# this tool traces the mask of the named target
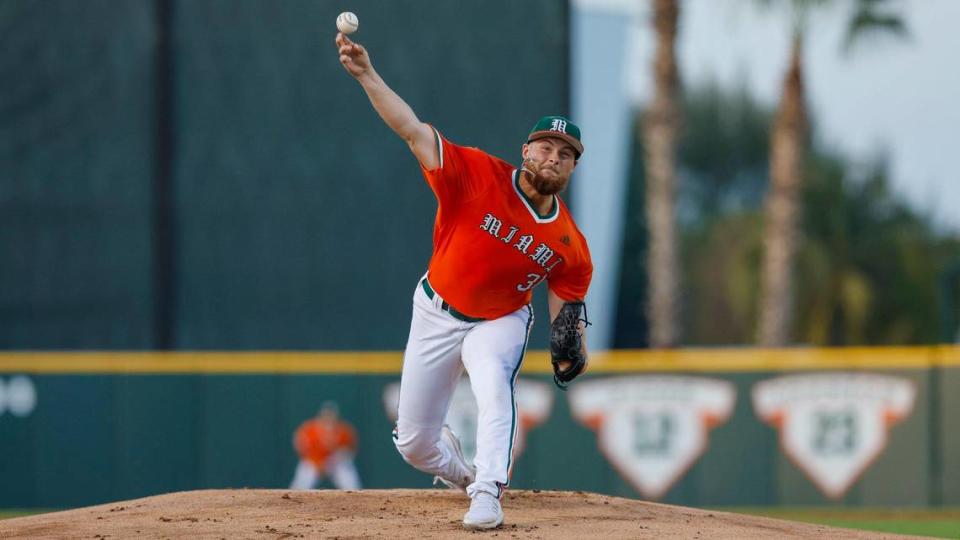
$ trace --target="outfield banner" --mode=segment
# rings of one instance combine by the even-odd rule
[[[791,375],[763,381],[753,386],[753,407],[758,416],[779,430],[781,449],[811,480],[825,495],[833,499],[840,499],[887,446],[890,427],[906,418],[913,409],[916,395],[915,386],[909,379],[862,373]]]
[[[736,395],[734,384],[725,381],[695,377],[659,376],[622,376],[582,382],[569,393],[573,417],[597,433],[597,445],[606,460],[645,497],[660,500],[707,449],[710,429],[724,423],[731,415]]]
[[[518,433],[513,488],[582,490],[696,506],[960,504],[957,471],[960,467],[960,442],[949,427],[956,425],[960,385],[960,354],[951,348],[877,349],[778,351],[771,350],[646,352],[637,350],[596,355],[592,370],[564,393],[553,385],[546,352],[530,352],[517,384]],[[262,352],[258,353],[80,353],[24,352],[0,355],[0,507],[65,508],[190,489],[240,487],[284,488],[290,484],[298,460],[291,443],[295,428],[326,402],[336,402],[342,418],[355,427],[360,445],[355,462],[365,488],[429,487],[431,479],[403,462],[392,443],[402,357],[399,352],[335,353]],[[475,451],[476,407],[466,378],[454,393],[447,420],[462,435],[468,455]],[[800,356],[809,361],[805,370],[797,364]]]

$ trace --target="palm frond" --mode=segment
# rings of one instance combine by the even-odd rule
[[[868,35],[884,36],[888,35],[896,38],[907,39],[910,35],[909,30],[903,17],[896,13],[888,11],[880,11],[889,4],[889,0],[860,0],[857,5],[857,9],[849,22],[843,44],[843,50],[848,53],[857,42]]]

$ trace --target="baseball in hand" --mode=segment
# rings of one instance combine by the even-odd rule
[[[339,31],[345,34],[351,34],[358,29],[359,22],[357,16],[351,12],[343,12],[336,18],[336,25]]]

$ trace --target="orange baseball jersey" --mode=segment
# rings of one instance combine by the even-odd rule
[[[434,171],[421,167],[423,175],[438,199],[438,209],[434,226],[432,258],[429,265],[428,278],[432,287],[451,305],[468,316],[487,319],[497,318],[513,312],[531,301],[533,287],[543,281],[563,300],[582,299],[586,295],[592,275],[592,264],[586,241],[576,226],[565,204],[555,195],[551,211],[540,216],[519,186],[519,171],[511,165],[478,149],[459,146],[451,143],[434,130],[438,147],[439,165]]]
[[[328,423],[317,419],[312,419],[306,421],[299,426],[294,437],[294,445],[301,458],[309,461],[319,468],[323,468],[330,456],[340,450],[354,451],[356,447],[356,438],[353,429],[349,426],[341,422]]]

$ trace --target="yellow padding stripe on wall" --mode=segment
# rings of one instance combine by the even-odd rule
[[[399,352],[348,352],[8,352],[0,353],[0,373],[65,374],[390,374],[399,374],[403,355]],[[720,349],[684,349],[664,351],[638,350],[621,350],[592,354],[589,373],[658,372],[757,372],[823,370],[879,370],[924,369],[935,367],[960,367],[960,346],[937,346],[933,347],[877,347],[821,349],[811,348],[773,349],[740,348]],[[527,355],[521,372],[529,374],[548,374],[552,372],[546,351],[530,351]]]

